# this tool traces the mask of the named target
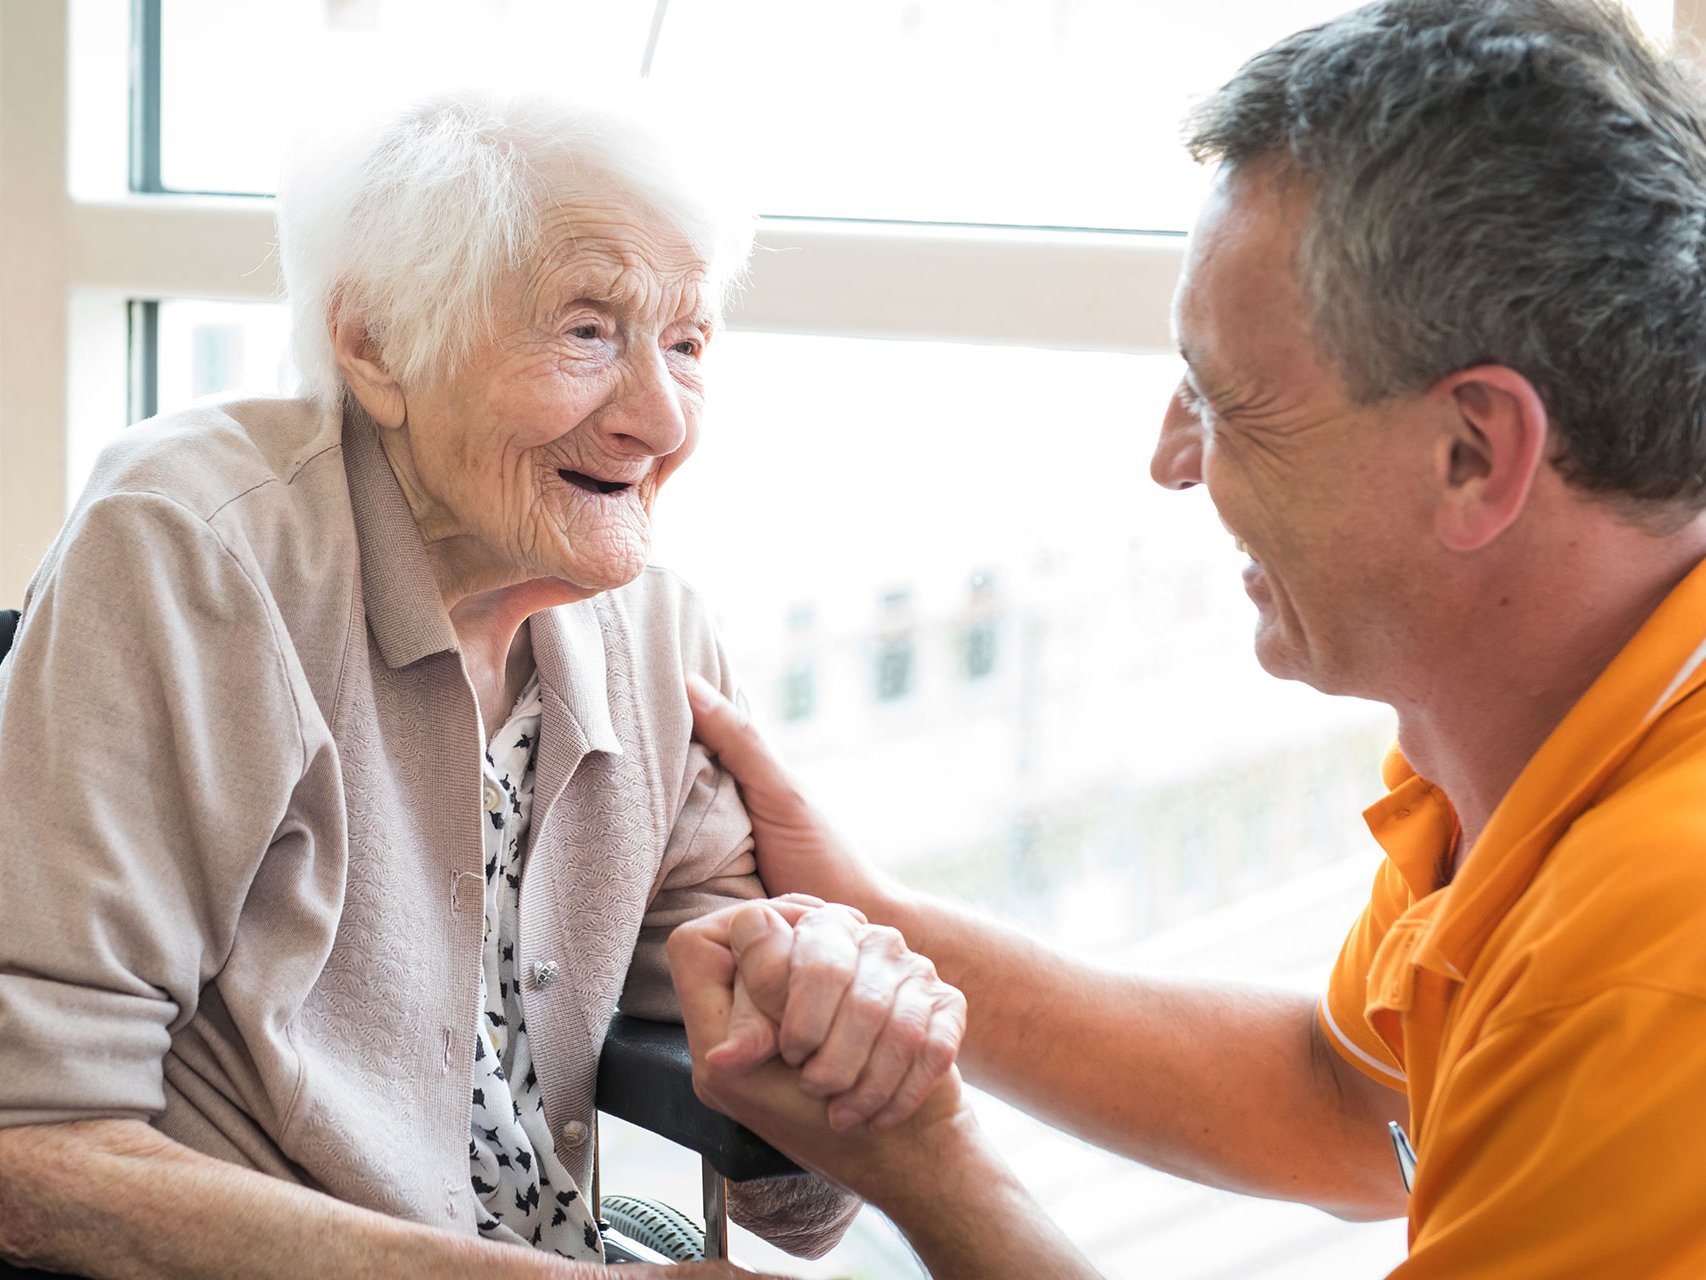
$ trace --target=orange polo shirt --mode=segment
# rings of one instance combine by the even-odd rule
[[[1390,793],[1365,814],[1386,854],[1369,901],[1337,962],[1319,1013],[1330,1040],[1359,1070],[1409,1096],[1409,1134],[1418,1159],[1409,1208],[1410,1255],[1392,1280],[1706,1277],[1706,694],[1706,564],[1677,587],[1575,706],[1524,769],[1450,886],[1436,890],[1436,871],[1457,827],[1449,802],[1394,751],[1384,766]]]

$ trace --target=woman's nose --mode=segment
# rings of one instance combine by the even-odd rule
[[[666,456],[680,448],[687,439],[688,423],[682,400],[682,389],[660,356],[627,375],[599,422],[600,428],[629,451],[650,456]]]
[[[1162,487],[1181,490],[1201,483],[1202,449],[1201,426],[1194,415],[1186,410],[1176,393],[1168,404],[1151,462],[1151,477]]]

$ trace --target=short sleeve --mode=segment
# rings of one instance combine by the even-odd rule
[[[5,843],[0,899],[0,1126],[113,1116],[145,1118],[164,1107],[162,1068],[172,1034],[194,1015],[201,990],[225,962],[245,895],[303,769],[303,732],[270,609],[251,576],[202,519],[168,499],[144,493],[102,497],[77,513],[31,588],[17,642],[0,679],[0,832]]]
[[[1706,1185],[1706,1150],[1696,1121],[1706,1088],[1706,1004],[1696,996],[1623,985],[1573,1005],[1525,1018],[1490,1033],[1453,1066],[1429,1110],[1437,1119],[1420,1137],[1412,1207],[1413,1235],[1410,1258],[1391,1275],[1393,1280],[1565,1280],[1692,1278],[1706,1275],[1706,1218],[1701,1211],[1701,1187]]]
[[[1348,935],[1329,976],[1327,989],[1318,1005],[1317,1016],[1328,1042],[1345,1060],[1369,1078],[1392,1089],[1402,1090],[1406,1085],[1403,1068],[1366,1020],[1367,984],[1376,951],[1391,926],[1408,904],[1408,891],[1398,871],[1390,861],[1383,861],[1376,875],[1369,901]]]

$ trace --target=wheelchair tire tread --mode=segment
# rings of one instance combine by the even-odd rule
[[[696,1220],[683,1212],[660,1202],[622,1195],[607,1195],[601,1201],[601,1214],[617,1232],[678,1262],[702,1260],[704,1247],[703,1227]]]

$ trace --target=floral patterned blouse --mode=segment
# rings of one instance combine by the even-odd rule
[[[556,1157],[531,1056],[519,998],[516,963],[521,875],[533,801],[537,739],[542,713],[538,675],[533,676],[504,725],[491,738],[483,759],[484,917],[479,1024],[476,1030],[470,1160],[478,1229],[485,1239],[534,1246],[570,1259],[603,1262],[602,1242],[580,1189]]]

